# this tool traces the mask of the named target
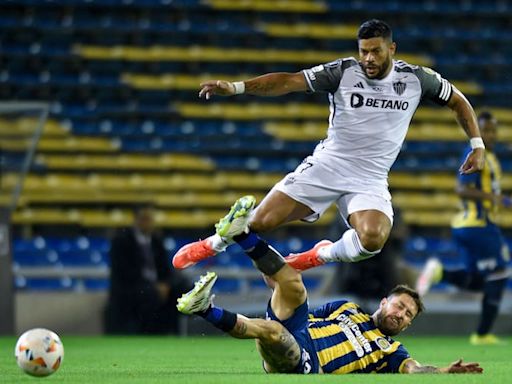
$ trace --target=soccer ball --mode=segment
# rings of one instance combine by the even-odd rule
[[[64,356],[64,350],[62,342],[57,334],[49,330],[41,328],[36,328],[27,331],[20,336],[15,347],[15,356],[19,367],[28,374],[34,376],[47,376],[55,372],[61,366]]]

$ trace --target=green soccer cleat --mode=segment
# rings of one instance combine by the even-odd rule
[[[491,334],[479,335],[475,333],[470,336],[470,344],[478,346],[482,346],[505,345],[506,343],[501,339],[496,336],[497,335]]]
[[[215,272],[208,272],[201,277],[195,284],[194,288],[190,291],[182,295],[177,301],[177,309],[182,313],[189,315],[205,311],[211,304],[213,297],[211,291],[218,277]]]
[[[215,225],[216,233],[223,238],[231,239],[235,236],[239,235],[247,230],[250,215],[255,205],[256,201],[254,196],[249,195],[239,198],[231,208],[228,214]]]

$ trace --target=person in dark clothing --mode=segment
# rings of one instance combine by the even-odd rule
[[[134,223],[133,227],[119,231],[112,240],[110,253],[111,267],[110,289],[106,315],[105,331],[110,334],[161,334],[178,332],[178,313],[175,307],[176,299],[189,288],[185,278],[177,271],[172,270],[169,266],[168,257],[162,239],[154,233],[154,212],[153,207],[146,205],[135,208],[134,214]]]

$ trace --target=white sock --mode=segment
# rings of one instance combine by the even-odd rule
[[[207,238],[210,242],[212,247],[217,253],[222,252],[230,245],[234,243],[234,241],[230,239],[229,240],[222,237],[215,233],[216,234],[214,234]]]
[[[382,250],[370,251],[366,250],[362,245],[356,231],[353,229],[349,229],[344,233],[340,239],[330,246],[323,247],[319,251],[319,256],[322,261],[327,262],[341,261],[346,262],[355,262],[367,259],[372,257],[379,253]]]

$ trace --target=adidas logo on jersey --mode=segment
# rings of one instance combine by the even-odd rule
[[[362,82],[359,82],[355,84],[354,87],[361,88],[365,89],[364,88],[364,86]]]

